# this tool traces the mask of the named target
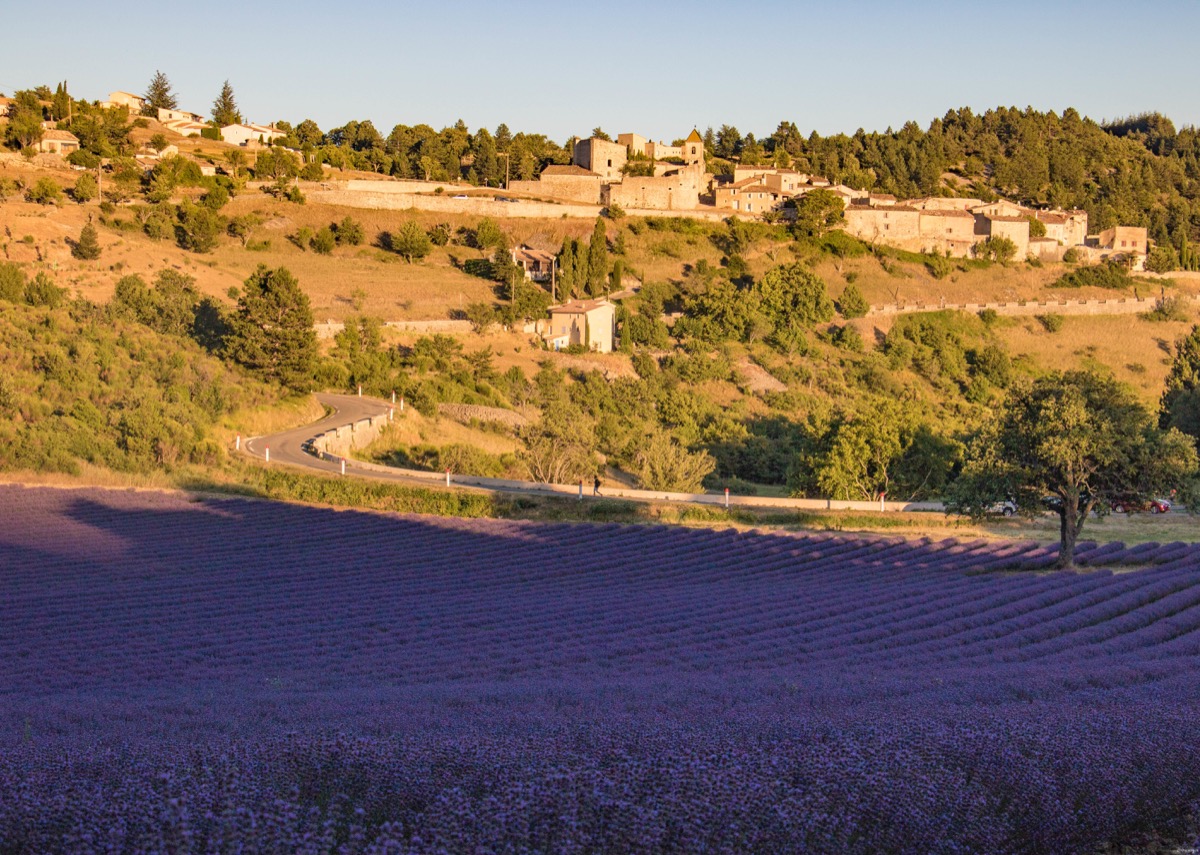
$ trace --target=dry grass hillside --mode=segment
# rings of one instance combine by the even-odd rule
[[[118,278],[134,272],[148,279],[165,267],[191,274],[202,293],[223,298],[260,264],[289,267],[309,295],[316,318],[338,320],[363,312],[388,320],[445,319],[472,302],[494,300],[493,283],[463,272],[461,264],[483,253],[456,243],[434,249],[425,260],[412,264],[378,246],[377,237],[412,219],[426,227],[445,223],[452,232],[477,226],[479,217],[426,212],[369,210],[314,203],[297,205],[249,188],[223,208],[224,216],[254,215],[259,222],[248,239],[251,250],[227,236],[213,253],[198,254],[183,250],[172,241],[153,241],[137,227],[135,206],[120,206],[98,230],[103,253],[97,262],[84,262],[71,257],[71,244],[89,218],[100,220],[97,204],[77,205],[67,195],[57,207],[32,204],[16,194],[0,205],[0,250],[4,259],[21,263],[31,273],[41,269],[88,300],[107,301]],[[804,254],[790,241],[769,236],[756,239],[742,254],[752,275],[758,276],[775,265],[802,259],[811,262],[836,298],[852,280],[871,304],[965,302],[1105,298],[1134,295],[1093,288],[1059,290],[1049,287],[1066,269],[1061,265],[1014,265],[954,270],[940,279],[915,260],[884,260],[869,254],[850,259]],[[1173,342],[1188,329],[1190,321],[1156,322],[1128,316],[1067,317],[1061,329],[1051,334],[1034,318],[1004,318],[995,329],[1013,352],[1049,369],[1102,364],[1155,401],[1165,376]],[[621,238],[628,281],[681,281],[699,261],[718,267],[724,255],[713,235],[720,225],[705,224],[690,228],[627,219],[606,223],[610,244]],[[503,220],[499,223],[511,242],[554,251],[567,237],[588,241],[595,223],[588,219]],[[327,256],[299,246],[294,237],[303,229],[316,230],[349,216],[363,224],[367,240],[363,245],[339,247]],[[0,154],[0,178],[31,184],[46,176],[68,190],[80,174],[48,157],[31,163],[16,155]],[[467,348],[491,346],[501,370],[515,364],[532,371],[545,354],[532,347],[528,336],[493,333],[483,338],[471,337]],[[1163,287],[1192,297],[1200,291],[1200,276],[1175,275],[1161,286],[1148,279],[1138,286],[1146,297]],[[230,145],[167,134],[174,143],[196,155],[221,161]],[[868,348],[875,346],[894,321],[891,317],[856,320]],[[627,358],[598,356],[594,367],[612,376],[630,372]],[[139,143],[163,129],[154,123],[133,133]],[[412,334],[391,336],[396,342],[411,339]]]

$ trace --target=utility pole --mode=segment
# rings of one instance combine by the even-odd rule
[[[506,162],[505,181],[505,190],[509,190],[510,160],[510,154],[507,152],[501,152],[496,155],[504,158]]]

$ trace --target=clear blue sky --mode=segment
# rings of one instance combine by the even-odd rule
[[[168,74],[183,108],[206,114],[226,77],[248,121],[314,119],[325,131],[353,119],[370,119],[385,136],[396,123],[444,126],[462,118],[472,130],[505,122],[513,129],[545,134],[558,141],[600,125],[613,135],[626,130],[665,140],[726,123],[763,137],[783,119],[793,120],[804,134],[881,130],[914,119],[922,127],[954,107],[1030,106],[1060,112],[1070,105],[1097,121],[1149,110],[1164,112],[1179,126],[1200,124],[1200,1],[1146,0],[1141,4],[1044,0],[925,2],[776,0],[588,3],[537,0],[433,2],[233,2],[185,3],[60,0],[57,4],[11,3],[5,13],[6,42],[0,60],[0,92],[67,80],[74,96],[102,100],[110,90],[144,91],[156,68]]]

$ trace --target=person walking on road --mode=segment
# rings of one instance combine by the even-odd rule
[[[593,491],[593,496],[601,496],[600,489],[601,481],[598,474],[594,476]]]

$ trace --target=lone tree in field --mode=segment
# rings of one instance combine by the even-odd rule
[[[1073,567],[1075,545],[1089,513],[1105,514],[1114,499],[1131,495],[1146,498],[1184,486],[1197,472],[1197,454],[1192,440],[1177,430],[1160,430],[1151,414],[1120,382],[1088,372],[1053,373],[1011,390],[1003,408],[972,445],[964,472],[956,484],[951,505],[980,518],[997,500],[1012,499],[1026,516],[1042,511],[1042,497],[1055,496],[1060,522],[1059,568]]]
[[[292,390],[305,392],[311,385],[317,353],[317,342],[309,300],[300,288],[296,280],[286,268],[270,269],[261,264],[244,284],[226,341],[227,354],[237,362]]]
[[[94,260],[99,258],[101,251],[95,227],[89,222],[83,226],[79,239],[72,247],[72,255],[76,258],[82,260]]]
[[[163,72],[156,70],[143,97],[144,101],[142,115],[157,117],[159,108],[177,110],[178,102],[169,80]]]
[[[222,127],[234,124],[240,124],[243,119],[235,101],[234,93],[231,85],[227,79],[223,85],[220,93],[214,101],[212,115],[217,125]]]

